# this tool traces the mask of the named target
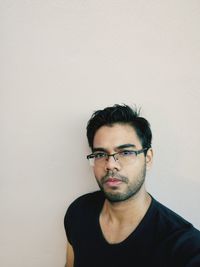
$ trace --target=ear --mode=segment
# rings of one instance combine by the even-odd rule
[[[151,167],[153,162],[153,149],[151,148],[149,148],[146,155],[146,165],[148,171]]]

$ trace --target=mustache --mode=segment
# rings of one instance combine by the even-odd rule
[[[102,184],[107,182],[110,178],[117,179],[125,183],[128,183],[128,178],[119,174],[115,173],[111,173],[109,172],[104,176],[103,176],[101,180]]]

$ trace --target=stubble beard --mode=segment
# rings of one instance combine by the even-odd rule
[[[104,184],[107,178],[111,176],[111,173],[109,172],[103,177],[102,178],[100,181],[96,178],[96,180],[98,184],[100,189],[104,194],[106,199],[112,203],[117,202],[125,201],[136,195],[140,190],[145,181],[146,173],[146,163],[145,165],[141,170],[137,177],[137,179],[134,179],[134,181],[130,183],[129,179],[127,177],[119,175],[120,174],[113,174],[113,177],[119,178],[122,182],[126,184],[126,188],[123,192],[119,192],[117,186],[113,186],[112,189],[113,190],[108,191],[104,188]]]

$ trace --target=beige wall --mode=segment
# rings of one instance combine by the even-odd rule
[[[156,198],[176,211],[200,229],[200,215],[199,211],[200,195],[199,163],[200,143],[200,74],[200,2],[193,0],[144,1],[134,0],[117,1],[113,0],[65,0],[34,0],[0,0],[0,124],[0,160],[1,164],[0,175],[0,267],[52,267],[63,266],[65,261],[65,235],[63,225],[63,219],[66,208],[76,196],[97,188],[85,157],[89,151],[86,142],[85,129],[88,118],[94,110],[116,103],[136,104],[142,107],[142,115],[147,117],[152,125],[155,155],[154,166],[148,177],[148,189]]]

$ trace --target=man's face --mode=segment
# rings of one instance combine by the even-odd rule
[[[117,202],[126,200],[133,196],[137,194],[143,186],[145,178],[146,172],[146,168],[151,164],[152,158],[152,151],[151,149],[147,152],[147,156],[145,157],[144,153],[139,154],[133,159],[130,157],[126,163],[120,163],[120,160],[115,161],[114,157],[110,157],[102,164],[95,164],[93,168],[94,168],[94,174],[97,182],[100,188],[104,193],[107,199],[111,202]],[[112,126],[102,126],[96,133],[94,137],[93,146],[93,152],[105,152],[111,154],[123,151],[138,150],[142,149],[141,143],[133,127],[128,124],[115,124]]]

